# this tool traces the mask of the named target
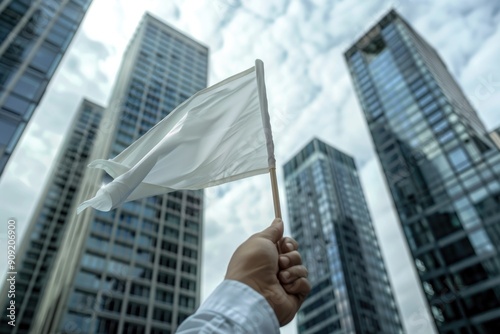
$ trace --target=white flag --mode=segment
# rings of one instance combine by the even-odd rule
[[[88,206],[107,212],[125,202],[184,189],[200,189],[268,172],[271,167],[275,167],[274,149],[267,104],[263,64],[261,60],[256,60],[255,66],[197,93],[180,105],[165,118],[113,159],[107,160],[95,160],[88,166],[105,170],[114,180],[101,188],[93,198],[82,203],[77,210],[78,214]]]

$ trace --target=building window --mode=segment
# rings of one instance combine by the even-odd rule
[[[198,254],[197,255],[197,251],[195,250],[184,247],[183,250],[183,256],[194,259],[196,259]]]
[[[26,114],[30,114],[31,110],[32,109],[34,105],[30,100],[26,100],[26,99],[14,93],[11,93],[6,99],[3,107],[14,113],[22,116]]]
[[[194,231],[192,232],[198,233],[198,230],[200,226],[201,225],[196,222],[190,221],[191,220],[187,220],[184,222],[184,226],[185,226],[187,230]]]
[[[157,288],[156,291],[155,297],[156,301],[159,301],[164,303],[171,304],[173,303],[173,294],[174,293],[167,291]]]
[[[42,78],[33,74],[28,73],[24,73],[22,77],[19,80],[16,86],[14,87],[13,92],[17,94],[25,97],[29,99],[35,100],[39,98],[39,94],[41,90],[45,85]]]
[[[129,302],[127,308],[127,314],[130,315],[138,317],[146,318],[147,316],[147,305],[142,304],[134,302]]]
[[[119,299],[114,298],[107,296],[103,296],[101,297],[100,308],[101,310],[116,313],[120,313],[121,311],[122,301]]]
[[[155,233],[158,232],[158,224],[154,222],[146,220],[144,220],[143,223],[142,229],[147,231]]]
[[[114,291],[122,293],[125,291],[125,281],[123,281],[113,277],[106,277],[103,288],[103,290],[108,291]]]
[[[71,332],[73,330],[76,328],[81,331],[84,332],[88,332],[90,328],[91,316],[74,312],[68,312],[63,322],[63,331],[67,330]]]
[[[136,260],[139,260],[145,262],[149,262],[154,263],[154,253],[145,250],[139,249],[137,249],[137,253]]]
[[[197,271],[197,267],[195,265],[184,262],[182,264],[182,271],[188,273],[195,275],[196,275]]]
[[[0,115],[0,147],[5,146],[8,144],[17,128],[16,123]]]
[[[178,248],[177,244],[167,241],[162,241],[161,248],[166,251],[172,253],[177,253]]]
[[[189,244],[197,245],[198,243],[198,237],[190,234],[184,234],[184,242],[188,243]]]
[[[108,248],[109,245],[107,240],[103,238],[101,238],[94,236],[90,236],[87,241],[87,246],[90,248],[104,252],[107,252]]]
[[[170,286],[174,286],[175,284],[175,276],[166,273],[160,272],[159,271],[157,281],[160,283]]]
[[[156,238],[144,234],[140,234],[140,235],[138,239],[138,244],[142,246],[148,247],[152,247],[152,248],[156,247]]]
[[[110,235],[112,230],[112,225],[96,219],[93,223],[92,226],[92,230],[106,235]]]
[[[58,54],[57,50],[45,42],[37,51],[32,61],[31,66],[35,69],[49,76],[54,72],[55,66],[59,61],[61,57],[61,54]]]
[[[159,308],[155,308],[153,314],[153,319],[159,321],[169,323],[171,323],[172,314],[170,310],[163,309]]]
[[[134,278],[140,278],[144,279],[149,280],[152,278],[152,270],[141,266],[137,266],[137,265],[131,269],[131,271],[130,276]]]
[[[176,269],[176,265],[177,263],[176,259],[166,256],[162,255],[160,258],[160,265],[167,268]]]
[[[179,312],[177,320],[177,323],[180,325],[185,320],[189,317],[189,314],[184,314],[186,313]]]
[[[448,156],[451,162],[453,167],[458,171],[463,169],[469,166],[471,164],[470,163],[467,156],[465,152],[461,147],[457,147],[448,154]]]
[[[106,262],[105,259],[99,256],[85,253],[82,259],[82,265],[88,268],[101,271],[104,270]]]
[[[131,257],[133,253],[132,248],[133,247],[125,245],[117,243],[113,246],[112,254],[119,257],[129,258]]]
[[[108,263],[108,272],[114,274],[118,276],[124,276],[128,275],[129,271],[129,265],[126,263],[119,261],[110,259]]]
[[[181,278],[180,287],[187,290],[194,291],[196,290],[196,282],[192,280],[185,278]]]
[[[98,288],[99,288],[100,279],[100,275],[88,272],[82,271],[77,274],[75,281],[75,284],[78,286],[93,288],[97,289]]]
[[[181,295],[179,298],[179,305],[182,306],[190,308],[194,308],[194,299],[193,297],[183,296]]]
[[[443,247],[441,251],[443,258],[448,266],[453,264],[461,260],[471,256],[475,254],[474,249],[471,244],[468,238],[464,238],[457,241],[450,245]]]
[[[116,237],[126,241],[133,242],[135,237],[135,232],[128,229],[122,228],[123,227],[119,227],[117,228]]]
[[[69,306],[77,310],[81,310],[92,309],[94,308],[95,298],[95,294],[78,291],[74,291],[71,296],[69,300]]]
[[[142,325],[137,324],[128,322],[124,323],[124,327],[125,331],[124,330],[123,334],[144,334],[145,332],[145,327]]]
[[[166,226],[165,225],[163,232],[164,236],[177,240],[179,236],[179,231],[176,229]]]
[[[149,293],[150,291],[149,287],[137,283],[133,283],[131,287],[130,293],[133,295],[147,298],[149,297]]]
[[[96,327],[97,333],[117,333],[118,329],[118,322],[119,321],[110,319],[99,317],[98,316],[96,323]]]

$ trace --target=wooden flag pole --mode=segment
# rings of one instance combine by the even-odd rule
[[[278,186],[276,174],[276,168],[271,166],[270,170],[270,174],[272,191],[274,207],[275,214],[275,218],[282,218],[281,211],[279,196]]]
[[[273,199],[275,214],[275,218],[277,218],[282,219],[281,212],[280,202],[279,197],[279,192],[278,188],[276,172],[276,168],[271,166],[270,170],[270,174],[272,191]],[[282,245],[282,240],[281,240],[277,242],[277,249],[279,254],[283,254],[281,249]]]

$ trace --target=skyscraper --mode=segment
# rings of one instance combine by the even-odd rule
[[[294,157],[284,165],[285,181],[290,225],[293,237],[300,243],[303,260],[308,268],[312,291],[300,309],[298,317],[299,334],[359,333],[402,333],[402,328],[371,219],[353,158],[316,139],[309,143]]]
[[[0,176],[27,123],[42,97],[51,78],[83,18],[86,11],[92,0],[46,0],[42,1],[26,0],[0,0]]]
[[[54,168],[30,223],[20,250],[16,270],[15,298],[16,316],[15,327],[8,325],[6,319],[6,309],[7,285],[3,284],[3,289],[0,295],[2,308],[2,320],[0,324],[0,333],[11,334],[31,333],[35,331],[31,327],[40,298],[43,293],[47,279],[69,219],[69,214],[77,192],[80,188],[82,179],[102,115],[103,108],[85,99],[80,106],[68,134],[68,138],[63,147]]]
[[[497,333],[500,326],[500,150],[492,141],[480,119],[434,49],[420,36],[394,11],[390,11],[344,54],[380,161],[425,293],[438,329],[442,333]]]
[[[74,211],[53,269],[34,325],[40,333],[174,333],[178,325],[196,309],[200,298],[200,275],[203,209],[203,191],[182,191],[126,203],[111,212],[102,212],[88,209],[77,216]],[[126,51],[110,101],[102,122],[91,159],[114,157],[167,115],[184,100],[206,86],[209,49],[146,13]],[[77,199],[78,203],[93,196],[103,183],[110,180],[99,170],[88,169]]]

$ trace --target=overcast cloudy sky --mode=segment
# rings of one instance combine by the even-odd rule
[[[315,136],[355,157],[396,297],[408,333],[433,333],[428,316],[391,203],[361,110],[357,102],[342,53],[364,32],[392,7],[397,9],[438,51],[489,129],[500,126],[500,82],[500,3],[491,0],[446,1],[432,2],[428,0],[399,1],[309,0],[300,1],[282,0],[226,0],[154,1],[96,0],[91,6],[76,36],[0,181],[0,213],[2,221],[15,216],[21,236],[43,186],[70,121],[83,96],[106,106],[124,50],[144,12],[148,11],[210,47],[209,83],[213,84],[253,65],[255,57],[262,59],[266,67],[266,77],[278,164],[282,165],[305,144]],[[248,236],[269,224],[274,216],[268,174],[207,190],[202,286],[202,297],[206,297],[222,279],[232,251]],[[6,249],[6,224],[1,224],[1,248]],[[282,203],[286,212],[282,174],[279,170]],[[296,333],[295,322],[281,331],[285,333]],[[6,259],[0,258],[0,268],[4,273]]]

